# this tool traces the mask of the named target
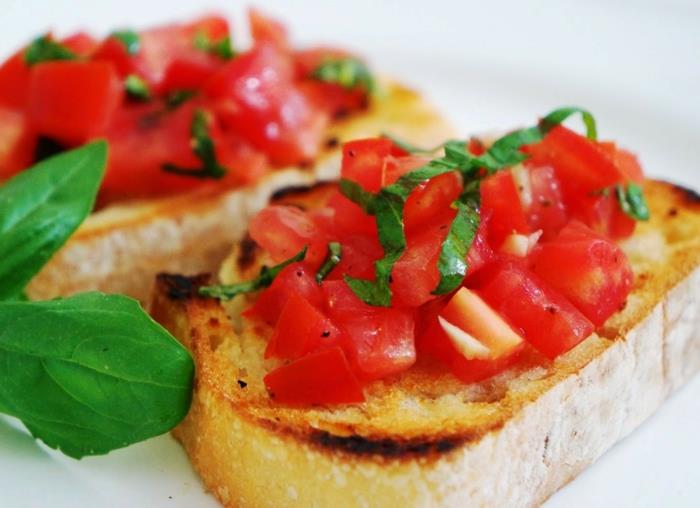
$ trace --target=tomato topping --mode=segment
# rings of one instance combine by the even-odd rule
[[[88,57],[95,51],[98,45],[98,41],[88,34],[84,32],[78,32],[60,41],[61,43],[75,54],[81,57]]]
[[[394,148],[393,142],[386,138],[370,138],[351,141],[343,145],[343,151],[341,171],[341,177],[356,182],[366,190],[372,192],[376,192],[380,189],[385,178],[386,163]]]
[[[327,279],[342,279],[345,275],[355,277],[366,279],[372,279],[374,275],[374,262],[380,259],[383,255],[383,251],[378,241],[375,236],[367,236],[356,235],[344,237],[342,244],[342,256],[340,262],[329,275]]]
[[[340,231],[345,234],[350,235],[358,234],[376,237],[377,228],[374,217],[367,214],[356,204],[345,197],[339,192],[335,192],[329,199],[327,205],[333,212],[333,224],[336,231]]]
[[[344,281],[325,281],[322,286],[328,313],[332,320],[348,338],[349,342],[346,346],[348,356],[358,377],[363,380],[379,379],[406,369],[415,362],[414,330],[414,318],[411,312],[396,308],[387,308],[371,306],[361,302]]]
[[[351,370],[350,366],[342,350],[338,347],[313,353],[274,370],[265,376],[264,381],[274,400],[282,404],[297,405],[322,404],[337,404],[362,402],[364,398],[361,386]]]
[[[0,106],[0,181],[4,180],[12,176],[17,172],[30,166],[33,159],[36,142],[36,138],[32,130],[26,117],[21,113]]]
[[[81,143],[98,134],[103,133],[122,98],[122,88],[114,67],[110,64],[102,62],[56,61],[36,64],[33,68],[29,88],[29,118],[38,133],[69,144]]]
[[[4,106],[14,109],[23,109],[26,105],[30,79],[30,68],[24,63],[24,50],[20,50],[11,57],[0,66],[0,106]]]
[[[528,166],[527,171],[531,194],[531,199],[525,208],[528,216],[528,221],[531,231],[541,230],[545,240],[554,236],[567,222],[567,211],[563,201],[560,184],[555,175],[554,169],[550,166]]]
[[[435,217],[443,214],[459,196],[462,190],[462,182],[459,174],[454,172],[438,176],[418,186],[411,194],[406,202],[404,209],[404,224],[409,235],[412,231],[421,229],[431,224]],[[424,158],[407,158],[411,163],[408,170],[404,170],[402,174],[422,166],[427,162]]]
[[[528,220],[525,214],[512,174],[508,171],[502,171],[485,179],[481,184],[481,200],[483,213],[492,215],[489,230],[489,242],[495,248],[499,248],[506,237],[512,232],[523,233],[529,232]]]
[[[571,349],[594,331],[594,325],[566,299],[523,266],[517,262],[504,260],[497,263],[483,284],[479,288],[479,292],[487,302],[517,330],[521,332],[525,340],[549,358],[553,358]],[[557,266],[560,272],[564,272],[561,264]],[[571,266],[567,260],[567,266]]]
[[[251,318],[257,318],[272,325],[276,324],[285,305],[292,295],[297,295],[316,308],[322,308],[324,304],[323,295],[321,288],[316,281],[314,272],[306,263],[292,263],[280,272],[269,288],[262,292],[255,303],[244,312],[244,316]]]
[[[340,333],[328,318],[305,298],[297,293],[292,293],[285,304],[279,317],[275,331],[269,343],[265,353],[266,358],[274,357],[284,359],[296,359],[310,352],[334,345],[339,345]]]
[[[633,275],[628,261],[622,250],[610,240],[595,233],[581,223],[572,222],[563,229],[556,239],[540,246],[533,256],[533,271],[572,302],[596,327],[602,325],[608,317],[623,307],[627,296],[632,287]],[[564,265],[573,267],[569,270],[561,270]]]
[[[249,8],[248,13],[251,35],[256,43],[267,42],[271,43],[283,49],[288,48],[288,35],[286,27],[280,22],[263,14],[260,10],[253,8]]]
[[[212,100],[217,114],[228,128],[246,139],[269,156],[272,163],[278,165],[297,164],[312,160],[316,156],[328,118],[319,111],[315,110],[309,100],[293,82],[293,69],[290,60],[272,44],[263,43],[246,53],[230,61],[221,68],[205,86],[204,92]]]

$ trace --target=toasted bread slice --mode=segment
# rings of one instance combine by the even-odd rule
[[[227,506],[534,506],[540,504],[651,415],[663,401],[700,368],[700,195],[664,182],[649,181],[645,190],[653,216],[624,245],[636,274],[635,288],[624,310],[613,316],[599,332],[550,364],[527,362],[482,383],[464,385],[433,365],[421,363],[396,379],[376,382],[368,387],[366,403],[342,407],[287,408],[276,405],[266,393],[262,379],[266,369],[263,352],[269,330],[245,328],[236,332],[225,309],[217,301],[196,297],[196,287],[208,277],[159,276],[152,314],[190,348],[196,361],[196,390],[189,416],[175,431],[208,488]],[[224,265],[224,279],[240,276],[257,263],[254,249],[244,244]],[[310,194],[295,202],[301,205],[316,198]]]
[[[28,287],[29,297],[44,299],[86,290],[98,290],[123,293],[147,302],[156,272],[165,270],[183,273],[195,273],[215,270],[228,252],[231,244],[244,233],[249,217],[267,203],[269,196],[282,187],[307,184],[318,180],[336,178],[339,170],[340,143],[353,138],[376,136],[385,131],[419,144],[433,146],[450,135],[453,131],[446,121],[417,93],[395,83],[388,83],[383,86],[383,94],[372,102],[368,110],[333,125],[328,134],[328,147],[311,169],[289,168],[275,172],[249,188],[217,188],[165,199],[119,204],[94,213]]]

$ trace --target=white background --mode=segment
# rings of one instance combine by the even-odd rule
[[[328,42],[356,49],[376,67],[422,90],[464,133],[509,128],[528,123],[556,106],[567,104],[583,105],[596,113],[602,137],[612,138],[639,153],[647,173],[700,188],[700,4],[690,0],[656,1],[485,1],[481,2],[347,0],[319,2],[256,2],[286,21],[298,43]],[[103,457],[76,462],[46,451],[16,429],[13,422],[0,419],[0,506],[130,506],[205,507],[217,505],[205,495],[179,447],[167,436]],[[700,418],[700,377],[675,396],[651,420],[548,502],[547,507],[700,507],[700,440],[696,437]],[[119,27],[141,27],[215,10],[235,17],[234,42],[245,43],[242,2],[219,2],[124,0],[118,2],[38,0],[2,0],[0,11],[0,55],[5,56],[32,37],[51,27],[61,34],[83,27],[100,34]]]

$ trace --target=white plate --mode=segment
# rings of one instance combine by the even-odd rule
[[[425,91],[463,133],[512,127],[529,122],[558,105],[576,104],[588,107],[597,115],[602,136],[615,139],[638,152],[648,173],[700,188],[700,7],[693,1],[584,2],[497,2],[397,1],[356,0],[352,2],[260,2],[288,22],[299,42],[327,41],[357,48],[385,73],[395,75]],[[0,419],[0,506],[106,507],[125,506],[209,507],[217,505],[203,490],[180,448],[167,435],[103,457],[74,461],[42,448],[7,419]],[[697,425],[700,420],[700,377],[696,379],[644,425],[548,502],[547,508],[605,506],[700,506]],[[194,2],[123,0],[119,2],[20,0],[3,0],[0,54],[6,55],[33,35],[53,26],[63,33],[82,26],[101,32],[124,26],[144,27],[168,19],[183,19],[204,9]],[[206,6],[237,16],[240,28],[241,9],[230,10],[230,1],[207,2]]]

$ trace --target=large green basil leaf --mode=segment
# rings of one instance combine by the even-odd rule
[[[0,187],[0,300],[17,297],[31,279],[66,241],[91,211],[103,176],[107,157],[107,144],[103,141],[97,141],[74,150],[52,157],[17,175]]]
[[[187,413],[191,399],[194,365],[186,349],[146,314],[136,301],[126,297],[93,292],[44,302],[0,302],[0,411],[21,419],[33,435],[53,447],[74,458],[104,453],[166,432],[178,424]]]

